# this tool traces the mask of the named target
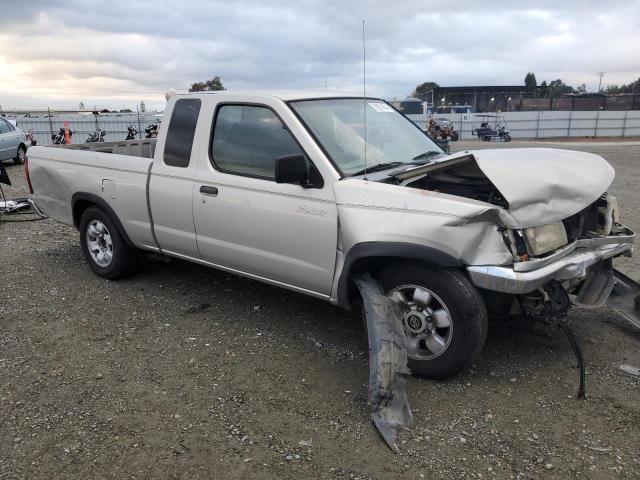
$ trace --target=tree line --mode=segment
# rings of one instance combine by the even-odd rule
[[[581,84],[576,87],[567,84],[560,78],[551,81],[543,80],[539,85],[534,72],[528,72],[524,78],[524,91],[528,90],[538,96],[544,96],[553,97],[565,94],[598,93],[596,92],[588,92],[585,83]],[[608,85],[599,91],[602,93],[612,94],[621,93],[640,93],[640,77],[632,83],[620,85]],[[437,82],[429,81],[421,84],[416,87],[412,94],[413,97],[422,98],[426,98],[428,92],[432,90],[440,87]]]

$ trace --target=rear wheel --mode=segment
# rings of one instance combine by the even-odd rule
[[[81,249],[91,269],[98,275],[108,279],[116,279],[129,275],[135,267],[137,254],[135,250],[128,246],[120,232],[110,217],[102,210],[96,207],[90,207],[83,214],[79,225]]]
[[[23,165],[26,158],[26,148],[24,145],[20,145],[18,148],[16,157],[13,160],[15,165]]]
[[[450,377],[469,367],[483,347],[487,332],[487,310],[479,293],[462,273],[457,270],[418,266],[409,264],[397,264],[386,268],[379,275],[379,279],[387,296],[399,304],[402,310],[402,320],[408,357],[408,365],[414,374],[423,377],[439,379]]]

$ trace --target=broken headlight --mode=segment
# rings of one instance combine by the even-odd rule
[[[558,222],[536,227],[527,228],[523,230],[525,239],[529,253],[533,256],[539,256],[562,247],[568,243],[567,233],[563,222]]]

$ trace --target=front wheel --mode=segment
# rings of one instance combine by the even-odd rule
[[[26,158],[26,147],[22,145],[20,145],[17,151],[17,155],[16,156],[13,160],[15,165],[23,165]]]
[[[120,232],[110,217],[102,210],[96,207],[90,207],[82,215],[79,226],[81,249],[92,270],[98,275],[108,279],[116,279],[129,275],[135,267],[136,253],[134,249],[128,246]]]
[[[401,306],[403,326],[409,367],[415,375],[434,379],[441,379],[450,377],[469,367],[478,355],[484,345],[487,333],[488,317],[485,305],[479,293],[461,272],[453,269],[446,269],[405,264],[396,264],[384,269],[378,277],[387,296]]]

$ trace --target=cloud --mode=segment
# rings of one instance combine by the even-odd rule
[[[571,84],[585,83],[594,88],[599,70],[607,72],[603,83],[627,83],[640,77],[640,59],[636,50],[639,43],[640,1],[606,3],[586,0],[522,2],[458,1],[453,9],[436,8],[422,1],[391,2],[375,1],[352,3],[336,0],[262,1],[182,1],[156,0],[152,3],[117,0],[97,3],[75,0],[60,0],[53,8],[50,2],[35,0],[3,5],[0,23],[0,104],[7,106],[72,106],[80,102],[110,106],[133,105],[143,98],[150,107],[163,107],[163,94],[168,88],[187,89],[190,83],[220,75],[227,88],[334,88],[360,91],[362,79],[361,20],[366,19],[368,92],[385,97],[404,97],[423,81],[436,81],[443,85],[488,84],[521,84],[527,71],[535,71],[538,80],[561,78]]]

